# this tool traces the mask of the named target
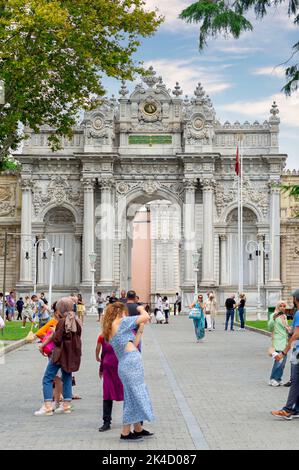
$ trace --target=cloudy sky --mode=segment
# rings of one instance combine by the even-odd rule
[[[179,12],[193,1],[183,0],[147,0],[147,5],[151,8],[157,8],[165,17],[165,22],[154,36],[144,40],[136,58],[144,61],[147,67],[152,64],[158,75],[162,75],[167,86],[173,88],[175,81],[179,82],[185,94],[192,95],[198,82],[202,83],[213,102],[217,115],[221,122],[228,120],[232,122],[238,121],[243,122],[247,120],[251,122],[257,120],[261,122],[268,118],[271,105],[275,99],[279,107],[281,123],[280,142],[280,152],[289,154],[287,168],[299,168],[299,92],[287,98],[281,91],[285,81],[283,63],[290,57],[292,45],[298,41],[298,29],[287,16],[286,6],[275,9],[262,21],[254,21],[254,31],[243,34],[239,40],[219,38],[209,40],[207,48],[201,54],[198,49],[198,26],[187,24],[178,18]],[[119,87],[115,80],[103,80],[106,87],[111,92],[117,94]]]

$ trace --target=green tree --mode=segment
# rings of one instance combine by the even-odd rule
[[[257,18],[261,19],[265,16],[278,5],[285,4],[289,18],[295,25],[299,26],[299,0],[199,0],[188,7],[181,12],[180,18],[190,23],[200,23],[199,48],[201,50],[206,46],[208,37],[217,37],[217,35],[222,34],[226,36],[230,34],[235,38],[239,38],[242,33],[249,30],[253,30],[253,25],[245,15],[253,10]],[[291,62],[294,57],[299,51],[299,41],[292,48],[292,54],[285,71],[286,77],[286,83],[282,90],[288,95],[298,89],[299,73],[299,64],[295,62]]]
[[[21,129],[26,125],[38,133],[41,125],[47,124],[55,129],[49,143],[53,150],[59,148],[59,136],[72,136],[72,127],[76,121],[76,115],[80,109],[91,109],[95,104],[94,96],[104,96],[104,90],[100,80],[103,74],[116,78],[132,80],[135,73],[143,73],[142,64],[134,61],[133,55],[140,44],[140,37],[145,37],[153,34],[163,19],[156,11],[147,11],[143,0],[0,0],[0,78],[5,84],[5,105],[0,105],[0,165],[10,152],[16,150],[24,136]]]
[[[290,196],[288,197],[293,197],[293,198],[298,200],[299,198],[299,185],[295,184],[285,184],[280,186],[282,193],[286,193]],[[299,218],[299,213],[296,213],[296,217]]]

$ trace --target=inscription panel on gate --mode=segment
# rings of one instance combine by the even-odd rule
[[[143,144],[151,146],[155,144],[172,144],[172,136],[170,135],[130,135],[129,138],[129,144],[132,145],[138,145]]]

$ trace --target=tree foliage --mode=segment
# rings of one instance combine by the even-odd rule
[[[59,147],[59,136],[71,136],[77,110],[91,108],[94,104],[94,95],[101,96],[105,93],[101,82],[102,73],[115,78],[131,80],[136,72],[143,73],[141,64],[134,61],[133,55],[140,44],[140,37],[145,37],[153,34],[163,19],[154,11],[147,11],[143,0],[0,0],[0,77],[5,83],[5,105],[0,106],[0,160],[5,159],[11,150],[15,150],[24,137],[20,129],[24,126],[28,126],[38,133],[41,126],[46,124],[57,130],[51,137],[51,146],[53,150]]]
[[[299,185],[295,184],[283,184],[285,185],[281,185],[281,190],[282,192],[288,194],[290,198],[291,197],[296,198],[294,199],[299,200]],[[296,213],[296,217],[299,218],[299,213]]]
[[[231,35],[235,38],[239,38],[242,33],[249,30],[253,30],[253,25],[245,15],[253,10],[257,18],[261,19],[277,6],[281,4],[285,4],[289,18],[295,25],[299,26],[299,0],[199,0],[189,6],[181,12],[180,18],[190,23],[199,23],[200,27],[199,42],[199,49],[202,50],[207,44],[208,37],[215,37],[221,34],[226,36]],[[286,69],[286,83],[282,90],[288,95],[298,89],[299,77],[299,63],[291,63]],[[292,54],[290,61],[299,53],[299,41],[292,48]]]

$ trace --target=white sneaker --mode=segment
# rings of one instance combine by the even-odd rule
[[[52,409],[55,413],[55,410],[59,408],[60,404],[60,402],[53,401],[52,404]]]
[[[274,379],[271,379],[269,383],[269,385],[275,387],[279,387],[280,385],[281,384]]]
[[[71,405],[69,405],[69,407],[65,409],[63,403],[60,403],[59,407],[55,409],[54,413],[57,414],[70,414],[72,412]]]
[[[23,326],[21,328],[23,329],[27,327]]]
[[[53,414],[53,410],[51,409],[46,409],[44,405],[40,408],[40,410],[34,412],[34,415],[37,416],[52,416]]]

